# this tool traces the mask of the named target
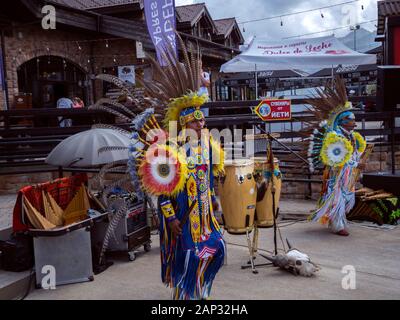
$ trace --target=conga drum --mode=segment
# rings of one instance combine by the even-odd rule
[[[265,228],[274,226],[272,195],[272,189],[271,176],[274,180],[275,190],[275,213],[279,205],[282,181],[281,178],[281,174],[279,168],[279,160],[274,157],[274,170],[272,170],[269,162],[266,157],[255,157],[251,159],[254,161],[254,175],[257,182],[257,192],[256,213],[255,218],[258,227]]]
[[[228,233],[235,234],[245,234],[247,230],[252,230],[254,225],[254,218],[256,203],[257,192],[256,191],[256,183],[253,176],[254,167],[253,166],[254,162],[249,159],[242,159],[244,160],[225,161],[225,176],[219,179],[218,184],[218,192],[222,208],[224,220],[224,226]]]

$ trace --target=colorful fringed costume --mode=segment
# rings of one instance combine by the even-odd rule
[[[175,56],[167,50],[163,56],[169,63],[168,68],[161,68],[155,60],[149,57],[153,68],[154,77],[152,81],[141,80],[148,95],[164,104],[165,108],[164,129],[161,129],[151,112],[139,115],[133,123],[136,132],[133,136],[131,150],[132,154],[141,153],[138,158],[132,157],[130,164],[132,179],[139,182],[144,192],[158,198],[160,226],[161,272],[162,281],[173,289],[173,299],[205,299],[209,297],[213,281],[224,260],[225,244],[217,221],[213,213],[214,193],[214,176],[223,172],[223,151],[219,144],[211,138],[207,130],[202,130],[200,140],[197,132],[195,139],[186,125],[196,122],[204,123],[204,116],[200,108],[207,101],[207,96],[196,95],[200,84],[200,56],[190,56],[179,36],[185,63],[178,62]],[[167,135],[166,131],[171,125],[175,125],[179,133],[175,137],[170,131]],[[182,234],[172,233],[179,220]],[[154,133],[151,129],[157,129],[159,133]]]
[[[109,125],[101,126],[127,134],[132,138],[129,147],[108,146],[102,151],[127,150],[129,160],[119,160],[105,165],[101,170],[98,179],[103,187],[103,202],[107,203],[108,196],[116,186],[133,189],[139,201],[147,201],[152,208],[152,198],[157,197],[159,201],[161,261],[161,273],[163,282],[173,288],[174,299],[206,299],[209,295],[213,281],[224,260],[225,244],[213,212],[214,194],[213,184],[215,175],[223,172],[223,151],[218,143],[210,137],[208,131],[201,131],[201,140],[194,139],[187,127],[197,123],[204,125],[204,116],[200,108],[207,100],[208,96],[196,94],[200,86],[201,59],[199,48],[192,47],[190,53],[177,32],[175,37],[179,42],[184,62],[178,60],[172,47],[168,47],[161,54],[167,66],[163,67],[151,56],[147,56],[152,67],[153,79],[149,80],[137,77],[143,88],[133,88],[123,81],[113,76],[102,74],[97,78],[113,83],[130,102],[131,108],[112,99],[102,98],[89,109],[106,111],[130,123],[130,131]],[[122,203],[109,225],[107,235],[111,236],[115,227],[126,212]],[[125,175],[111,183],[106,182],[105,175],[116,171],[126,171]],[[176,230],[179,219],[182,235],[172,234],[171,230]],[[102,250],[103,256],[109,242],[104,240]],[[173,134],[169,127],[175,125],[179,133]],[[160,126],[159,121],[162,116],[164,128]]]
[[[160,219],[160,237],[162,272],[161,271],[162,281],[173,288],[174,299],[208,299],[215,275],[223,264],[225,252],[225,246],[218,223],[213,213],[214,193],[214,175],[219,166],[213,164],[213,153],[219,150],[209,146],[209,137],[203,137],[201,145],[190,146],[190,142],[180,147],[186,155],[187,165],[187,177],[182,190],[174,197],[159,195]],[[171,233],[168,223],[175,219],[182,222],[186,214],[190,214],[182,227],[182,236],[177,236]]]
[[[355,124],[355,117],[351,110],[351,103],[347,101],[346,89],[341,79],[337,78],[333,86],[327,86],[324,91],[318,91],[318,100],[310,101],[313,106],[312,111],[320,122],[318,128],[314,128],[310,140],[308,154],[311,172],[321,163],[325,166],[323,177],[323,184],[320,198],[318,202],[318,209],[311,215],[310,220],[314,221],[318,221],[324,224],[328,223],[332,231],[336,233],[342,233],[349,234],[345,230],[347,225],[346,220],[346,215],[353,207],[355,203],[355,187],[356,169],[359,163],[361,154],[364,152],[366,145],[364,138],[358,133],[351,130],[346,130],[346,126],[350,123]]]

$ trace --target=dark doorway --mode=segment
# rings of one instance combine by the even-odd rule
[[[20,95],[32,95],[32,108],[53,108],[57,107],[57,101],[61,98],[68,98],[79,97],[87,104],[88,97],[86,75],[84,71],[74,64],[63,58],[55,56],[42,56],[30,60],[21,65],[18,69],[18,84]]]

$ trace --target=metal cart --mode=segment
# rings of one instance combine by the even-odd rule
[[[145,252],[149,252],[151,248],[150,229],[151,229],[148,223],[147,210],[147,201],[138,202],[128,197],[124,198],[128,205],[128,209],[124,217],[119,222],[114,231],[115,237],[111,237],[108,247],[107,252],[127,252],[130,261],[134,261],[136,257],[135,251],[143,245]],[[97,243],[102,242],[104,238],[110,219],[104,219],[96,224],[95,225],[92,235]]]

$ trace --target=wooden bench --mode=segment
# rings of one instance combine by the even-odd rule
[[[60,168],[46,164],[45,159],[54,147],[66,138],[74,134],[90,129],[93,124],[98,123],[111,123],[115,122],[115,117],[104,112],[85,109],[28,109],[26,110],[18,110],[0,111],[0,175],[59,171]],[[72,119],[72,127],[59,127],[60,119]]]

